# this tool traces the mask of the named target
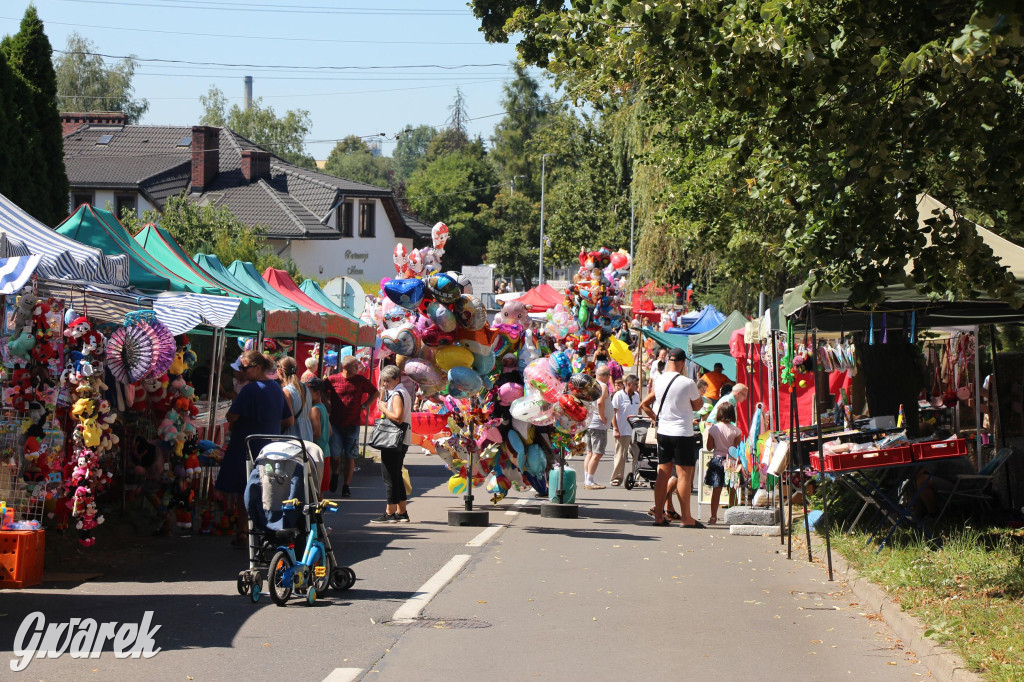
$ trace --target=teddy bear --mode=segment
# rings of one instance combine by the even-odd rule
[[[14,329],[31,331],[30,326],[35,309],[39,301],[38,297],[30,290],[26,289],[17,301],[14,314]]]
[[[529,326],[529,318],[527,308],[523,303],[516,301],[508,301],[503,304],[501,309],[495,318],[495,324],[517,324],[523,326],[524,328]]]

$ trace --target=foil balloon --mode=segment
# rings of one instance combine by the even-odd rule
[[[472,295],[463,294],[454,305],[453,311],[456,316],[458,324],[464,328],[470,330],[478,330],[483,328],[487,324],[486,313],[485,309],[481,301]]]
[[[436,301],[428,303],[425,310],[426,314],[438,327],[442,332],[451,332],[455,331],[457,324],[456,316],[448,307]]]
[[[408,264],[408,252],[403,243],[397,243],[393,252],[393,262],[397,273],[401,274]]]
[[[423,264],[423,270],[424,274],[435,274],[439,272],[441,268],[441,256],[444,250],[439,250],[428,247],[420,248],[420,254]]]
[[[523,373],[528,385],[537,390],[544,399],[551,403],[557,402],[560,396],[564,391],[565,385],[552,374],[547,358],[539,358],[530,363]]]
[[[446,244],[449,239],[449,229],[447,225],[442,222],[438,222],[432,227],[431,231],[432,245],[434,249],[444,249]]]
[[[546,469],[547,459],[543,451],[538,444],[530,444],[526,450],[525,463],[521,464],[519,468],[525,473],[529,473],[538,476],[542,475]]]
[[[429,292],[433,299],[445,305],[452,305],[459,301],[462,293],[455,279],[445,273],[437,273],[426,278],[426,285]]]
[[[568,356],[562,351],[556,351],[548,357],[551,370],[554,376],[562,381],[566,381],[570,379],[572,372],[571,362]]]
[[[454,475],[448,479],[448,489],[453,494],[460,495],[465,493],[467,488],[467,480],[465,477]]]
[[[539,396],[526,395],[513,401],[510,407],[510,414],[513,419],[540,426],[544,426],[552,423],[555,417],[554,409],[551,403]]]
[[[435,362],[440,369],[446,372],[455,367],[471,367],[474,363],[474,354],[467,349],[457,344],[438,347],[434,354]]]
[[[394,328],[402,325],[408,323],[411,316],[411,312],[403,307],[397,305],[389,299],[385,299],[382,308],[381,325],[386,329]]]
[[[558,405],[562,412],[571,418],[577,421],[582,421],[587,417],[588,411],[588,406],[575,396],[571,394],[563,394],[559,399]]]
[[[512,430],[517,433],[527,442],[532,441],[534,436],[535,429],[533,424],[525,421],[513,418],[511,421]]]
[[[464,294],[474,294],[472,283],[468,276],[458,271],[449,271],[446,273],[455,280]]]
[[[523,384],[511,383],[506,383],[498,387],[497,392],[497,397],[500,404],[504,406],[510,406],[516,400],[524,396],[525,390]]]
[[[584,373],[577,373],[572,375],[568,383],[570,393],[580,400],[586,402],[593,402],[600,398],[601,394],[601,386],[595,377]]]
[[[499,323],[491,327],[496,340],[494,347],[494,353],[498,358],[502,358],[510,353],[514,353],[521,347],[523,339],[523,329],[521,325]]]
[[[526,368],[533,362],[541,357],[540,351],[535,348],[524,347],[519,353],[517,367],[521,372],[525,372]]]
[[[392,279],[385,283],[384,287],[384,291],[386,295],[391,301],[405,309],[412,310],[416,309],[423,298],[425,290],[425,286],[422,280],[416,279]]]
[[[589,420],[586,415],[582,420],[576,419],[564,412],[559,405],[554,408],[554,422],[555,429],[561,433],[571,436],[575,436],[581,433],[587,429]]]
[[[417,250],[413,250],[408,254],[407,265],[407,271],[412,273],[416,277],[422,274],[424,269],[424,261],[421,252]]]
[[[480,376],[469,367],[454,367],[448,371],[448,387],[449,395],[456,398],[468,398],[481,392],[484,388],[484,384]]]
[[[494,353],[489,351],[483,354],[472,353],[473,358],[472,369],[481,375],[485,375],[489,374],[494,370],[496,363],[496,357]]]
[[[382,344],[397,355],[403,355],[410,356],[415,355],[419,345],[419,338],[417,337],[415,328],[412,324],[406,323],[401,326],[385,330],[380,336]]]
[[[623,250],[619,250],[611,255],[610,262],[611,267],[615,270],[624,270],[629,268],[631,264],[631,260],[629,254]]]

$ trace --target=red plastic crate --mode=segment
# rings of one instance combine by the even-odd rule
[[[45,530],[31,530],[29,531],[0,531],[0,588],[12,588],[19,589],[33,586],[41,582],[43,571],[45,543]]]
[[[949,440],[915,443],[911,445],[913,457],[914,461],[917,461],[959,457],[967,454],[967,444],[965,439],[954,439]]]
[[[908,464],[912,462],[912,453],[909,445],[881,450],[830,454],[825,456],[823,471],[828,472],[840,472],[886,466]],[[822,472],[819,453],[813,453],[810,457],[811,466]]]

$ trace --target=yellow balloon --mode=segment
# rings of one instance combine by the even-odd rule
[[[472,367],[474,360],[473,353],[463,346],[457,345],[448,345],[438,347],[435,351],[434,356],[434,360],[437,366],[446,372],[455,367]]]
[[[459,476],[451,476],[448,482],[448,488],[451,493],[456,494],[462,494],[466,492],[467,482],[466,478]]]

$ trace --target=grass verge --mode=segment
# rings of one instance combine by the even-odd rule
[[[907,538],[876,553],[877,545],[869,544],[866,535],[837,533],[833,537],[833,545],[861,575],[885,589],[892,599],[926,625],[925,634],[955,652],[975,671],[994,681],[1024,681],[1024,532],[1017,530],[972,528],[968,526],[951,532],[941,548],[934,548],[917,539]]]

